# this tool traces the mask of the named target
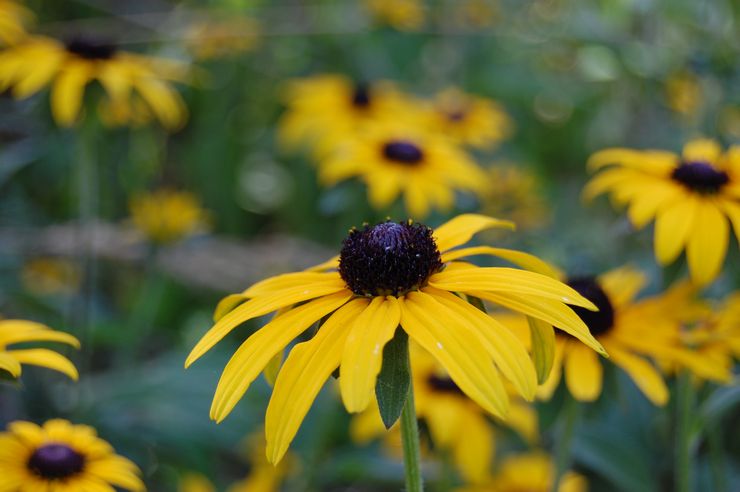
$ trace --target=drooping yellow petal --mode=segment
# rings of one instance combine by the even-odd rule
[[[689,234],[686,249],[687,260],[692,279],[700,286],[706,285],[716,278],[723,264],[727,249],[729,238],[729,227],[728,220],[713,202],[706,200],[701,200],[697,203],[693,227]]]
[[[140,77],[134,80],[135,87],[152,110],[157,116],[163,126],[169,129],[177,129],[183,125],[187,117],[187,109],[179,94],[165,82],[153,77]]]
[[[655,180],[646,192],[636,195],[632,200],[628,209],[628,216],[631,222],[636,229],[641,229],[649,223],[656,215],[659,210],[674,203],[682,198],[685,194],[684,190],[678,185],[674,183],[666,183],[661,180]]]
[[[62,65],[64,60],[64,54],[58,51],[34,50],[31,54],[37,58],[33,60],[26,59],[21,61],[24,70],[20,71],[16,74],[19,76],[13,88],[13,95],[17,98],[26,98],[36,93],[49,83]]]
[[[591,171],[595,171],[603,167],[611,165],[615,165],[647,171],[653,174],[669,174],[679,161],[678,155],[670,152],[657,150],[646,150],[642,151],[624,148],[609,148],[597,152],[590,157],[587,164],[587,168]]]
[[[43,367],[61,372],[76,381],[79,376],[78,372],[73,363],[66,357],[56,352],[46,349],[20,349],[6,352],[22,364],[28,364]]]
[[[655,223],[654,249],[656,258],[660,264],[667,265],[677,258],[688,238],[693,226],[698,200],[689,194],[685,199],[677,202],[672,206],[658,212]]]
[[[669,393],[665,383],[657,370],[647,361],[641,358],[619,348],[610,346],[610,350],[611,360],[626,372],[640,389],[654,404],[661,406],[668,402]]]
[[[271,294],[278,291],[294,287],[316,284],[324,282],[332,282],[335,284],[342,281],[336,272],[327,272],[308,271],[304,272],[296,272],[274,276],[256,283],[241,293],[247,298],[267,294]]]
[[[186,368],[199,358],[235,328],[250,319],[270,313],[286,306],[345,290],[343,282],[325,282],[316,284],[295,287],[279,291],[275,294],[256,297],[239,306],[220,318],[212,328],[203,336],[190,353],[185,363]]]
[[[279,374],[265,415],[265,429],[267,441],[266,451],[268,460],[274,464],[278,463],[283,457],[317,394],[329,376],[340,364],[345,342],[353,321],[366,307],[370,302],[366,299],[356,299],[344,305],[328,318],[311,340],[298,344],[292,349]]]
[[[563,358],[565,347],[567,342],[561,339],[556,338],[554,357],[551,371],[548,378],[537,390],[537,398],[546,401],[550,399],[560,383],[563,369]]]
[[[347,291],[342,291],[312,301],[295,308],[287,313],[274,319],[253,334],[239,347],[226,366],[219,381],[211,408],[211,418],[219,423],[227,416],[246,391],[252,382],[276,353],[284,349],[287,344],[320,318],[340,307],[353,296]]]
[[[485,343],[477,333],[470,330],[466,324],[461,322],[451,313],[427,294],[420,292],[411,292],[404,298],[398,299],[401,303],[401,325],[411,338],[436,358],[459,388],[473,400],[493,415],[504,418],[508,409],[509,401],[499,376],[485,348]],[[424,301],[421,305],[417,302],[420,298]],[[431,311],[428,306],[435,306]]]
[[[455,437],[453,452],[455,464],[467,482],[474,483],[482,483],[488,476],[494,454],[494,436],[492,427],[485,419],[481,413],[469,412],[466,419],[459,428],[460,434]]]
[[[85,87],[92,76],[92,67],[88,62],[82,61],[70,61],[60,71],[54,82],[51,93],[51,105],[52,113],[56,122],[63,126],[71,126],[75,121],[80,111],[83,99]]]
[[[647,275],[643,272],[631,266],[617,268],[599,276],[598,283],[607,295],[611,303],[615,307],[623,306],[631,302],[635,297],[645,286],[648,280]]]
[[[537,273],[518,269],[502,267],[484,267],[468,270],[444,270],[431,276],[428,284],[441,289],[456,292],[483,291],[503,292],[521,295],[528,295],[557,300],[561,302],[593,310],[597,309],[595,305],[572,288],[565,284],[550,277]]]
[[[564,362],[565,366],[565,377],[568,388],[573,397],[580,401],[595,401],[601,393],[603,377],[603,368],[596,354],[587,347],[578,343],[569,343],[567,349]]]
[[[22,371],[21,366],[19,361],[12,357],[9,353],[0,351],[0,370],[4,370],[11,374],[11,376],[15,378],[19,377]]]
[[[682,154],[685,161],[690,162],[701,162],[713,165],[717,164],[722,153],[722,149],[718,142],[711,139],[695,139],[685,144]]]
[[[476,214],[463,214],[452,219],[434,230],[434,237],[439,251],[443,253],[450,249],[468,242],[475,234],[483,230],[496,227],[507,228],[513,230],[515,227],[513,222]]]
[[[527,270],[542,274],[554,278],[560,278],[560,272],[554,267],[546,262],[535,256],[524,252],[502,248],[498,248],[485,246],[471,247],[454,250],[450,250],[441,255],[442,262],[447,262],[468,256],[481,255],[492,255],[506,260]]]
[[[96,477],[129,491],[136,492],[147,490],[145,486],[138,474],[138,469],[135,464],[123,457],[113,455],[100,460],[92,460],[86,464],[85,472]]]
[[[399,325],[401,315],[398,300],[392,296],[382,297],[378,296],[373,298],[369,305],[355,320],[346,340],[341,363],[339,380],[342,400],[348,412],[354,413],[362,411],[367,407],[374,393],[375,384],[382,365],[383,349],[386,343],[390,341]]]
[[[0,347],[17,343],[41,341],[46,342],[57,342],[67,344],[76,348],[80,347],[79,340],[70,334],[53,330],[39,323],[23,320],[2,320],[0,323]]]
[[[405,205],[408,212],[412,217],[424,218],[428,215],[430,207],[430,203],[427,195],[423,189],[421,184],[415,180],[411,179],[406,182],[404,197]]]

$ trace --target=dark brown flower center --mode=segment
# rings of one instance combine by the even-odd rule
[[[41,446],[31,456],[27,464],[29,470],[38,476],[48,480],[57,479],[63,479],[79,473],[84,469],[84,457],[67,445],[51,443]]]
[[[402,164],[409,165],[417,164],[423,159],[424,154],[421,148],[412,142],[405,140],[395,140],[385,144],[383,148],[383,156],[388,159]]]
[[[671,178],[693,191],[704,194],[713,194],[719,192],[723,186],[729,182],[729,177],[727,173],[717,169],[708,163],[704,162],[682,162],[672,173]]]
[[[592,335],[596,336],[601,335],[607,332],[613,327],[615,314],[613,306],[609,298],[594,277],[575,277],[566,279],[566,283],[584,297],[596,305],[599,311],[595,312],[576,306],[571,306],[574,311],[588,327]],[[562,333],[558,329],[556,333]]]
[[[115,46],[108,41],[104,40],[78,36],[71,39],[66,43],[66,50],[80,57],[91,60],[107,60],[112,58],[117,51]]]
[[[352,100],[352,105],[358,108],[367,108],[371,103],[370,89],[368,83],[359,82],[355,85]]]
[[[441,393],[463,396],[464,394],[462,391],[452,379],[448,377],[439,376],[434,373],[427,378],[427,382],[429,386],[434,392]]]
[[[374,226],[367,225],[362,229],[353,229],[344,241],[340,255],[339,272],[349,289],[359,296],[403,295],[408,292],[425,286],[430,276],[442,268],[441,257],[432,234],[432,229],[422,224],[387,221]]]

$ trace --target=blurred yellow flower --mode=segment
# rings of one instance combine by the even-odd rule
[[[669,108],[678,113],[688,116],[696,114],[703,104],[703,95],[701,85],[699,80],[695,75],[690,72],[680,72],[672,75],[665,81],[665,96],[666,102]]]
[[[489,175],[486,182],[482,208],[489,215],[505,217],[516,223],[519,230],[538,228],[546,224],[550,219],[549,205],[543,198],[540,182],[535,174],[519,166],[502,163],[497,163],[489,169]]]
[[[584,188],[584,198],[589,199],[606,192],[610,193],[617,205],[629,205],[627,213],[634,226],[639,229],[655,218],[654,248],[657,261],[664,266],[676,260],[685,246],[688,265],[692,280],[702,287],[714,280],[720,272],[726,255],[730,232],[730,221],[734,227],[736,236],[740,239],[740,146],[733,146],[723,154],[720,145],[712,140],[701,139],[687,143],[681,156],[665,151],[639,151],[621,148],[606,149],[593,155],[588,164],[590,170],[599,172]]]
[[[197,196],[187,191],[178,191],[170,189],[161,189],[150,193],[137,195],[131,199],[129,207],[133,224],[150,240],[156,243],[171,243],[204,230],[207,226],[209,221],[209,214],[202,208]]]
[[[437,94],[428,107],[427,115],[429,127],[433,130],[445,136],[458,143],[484,149],[490,149],[509,136],[512,131],[512,123],[509,117],[502,107],[496,102],[487,98],[466,94],[456,88],[449,88]]]
[[[425,21],[426,9],[423,0],[364,0],[365,7],[373,16],[378,21],[382,23],[387,24],[398,30],[407,31],[414,31],[419,29],[423,26]]]
[[[497,472],[488,483],[478,486],[462,487],[455,492],[549,492],[553,490],[556,470],[551,458],[539,450],[523,454],[508,456],[502,461]],[[589,489],[585,477],[574,472],[569,471],[564,474],[557,488],[557,492],[585,492]]]
[[[357,176],[367,184],[369,202],[376,209],[385,210],[399,195],[403,195],[407,213],[418,218],[425,218],[433,208],[448,212],[454,205],[456,189],[480,194],[485,190],[486,175],[462,149],[438,134],[412,129],[407,125],[389,124],[374,125],[355,137],[347,137],[344,143],[319,164],[319,179],[326,186],[331,186],[342,180]]]
[[[27,35],[25,26],[34,19],[33,13],[19,2],[12,0],[0,0],[0,44],[10,45],[15,43]]]
[[[132,94],[129,100],[121,99],[117,100],[113,100],[105,98],[100,101],[97,108],[99,117],[102,123],[108,127],[124,127],[139,128],[145,126],[151,122],[155,117],[150,108],[139,96]]]
[[[60,258],[43,257],[30,260],[25,263],[21,272],[21,280],[25,289],[37,295],[69,295],[77,292],[81,282],[81,273],[75,262]]]
[[[499,21],[501,8],[500,4],[500,0],[458,0],[454,2],[455,8],[455,14],[458,24],[466,28],[479,29],[492,26]]]
[[[208,60],[229,57],[254,50],[260,41],[260,27],[257,20],[233,14],[231,17],[198,20],[190,26],[185,34],[185,42],[187,47],[197,60]]]
[[[186,473],[180,480],[178,486],[178,492],[216,492],[215,486],[203,475],[196,473]]]
[[[184,66],[171,60],[160,59],[121,51],[114,46],[91,38],[75,37],[65,43],[44,36],[32,36],[0,53],[0,90],[11,88],[13,96],[20,99],[28,97],[42,90],[46,85],[51,85],[51,108],[55,121],[62,126],[71,126],[76,122],[81,111],[86,85],[94,80],[99,81],[114,104],[129,104],[134,94],[138,95],[166,128],[177,129],[183,125],[187,117],[187,111],[179,94],[170,86],[170,81],[185,81],[187,71]]]
[[[72,335],[54,330],[42,324],[30,321],[13,319],[0,320],[0,369],[8,372],[12,377],[16,378],[20,376],[22,371],[21,364],[28,364],[48,368],[62,373],[74,380],[78,380],[78,373],[73,363],[63,355],[48,349],[39,348],[7,349],[8,345],[30,342],[54,342],[63,343],[76,348],[80,347],[79,341]]]
[[[470,213],[456,217],[434,230],[420,223],[389,221],[351,231],[344,241],[340,255],[315,268],[266,279],[223,299],[216,308],[214,326],[202,337],[185,360],[187,368],[238,326],[251,319],[277,312],[275,317],[243,342],[224,369],[211,406],[211,419],[224,421],[265,366],[292,341],[317,321],[325,320],[312,339],[294,346],[280,369],[266,413],[267,456],[272,464],[280,461],[325,381],[339,366],[341,395],[345,408],[352,413],[362,412],[370,405],[382,363],[383,347],[391,340],[399,327],[438,361],[464,393],[490,413],[504,418],[510,403],[500,374],[504,375],[523,398],[532,399],[536,390],[535,368],[520,341],[496,321],[454,293],[467,293],[511,307],[566,330],[602,353],[603,347],[588,333],[588,328],[565,303],[595,309],[594,305],[571,288],[545,275],[513,268],[482,268],[456,260],[480,252],[481,248],[456,249],[482,230],[494,227],[511,227],[512,223]],[[541,261],[522,252],[490,248],[485,254],[513,256],[523,263]]]
[[[250,466],[248,476],[244,479],[233,484],[228,488],[226,492],[278,492],[285,478],[296,471],[298,466],[296,458],[292,454],[288,453],[283,460],[276,464],[269,462],[265,454],[265,445],[264,434],[261,430],[248,436],[245,440],[245,450]]]
[[[98,437],[94,428],[84,425],[74,425],[65,420],[56,419],[45,422],[42,427],[26,421],[16,421],[8,424],[8,431],[0,434],[0,491],[40,491],[77,492],[112,491],[114,487],[133,492],[146,491],[145,486],[140,477],[141,473],[138,467],[128,459],[116,454],[110,444]]]

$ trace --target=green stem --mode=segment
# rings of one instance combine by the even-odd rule
[[[406,487],[406,492],[423,492],[423,487],[420,466],[420,450],[418,426],[416,417],[413,388],[413,384],[411,381],[409,385],[408,395],[401,414],[400,421],[400,426],[403,449]]]
[[[713,422],[707,430],[707,436],[709,448],[709,455],[714,483],[714,489],[718,492],[725,492],[729,490],[727,482],[726,463],[725,453],[723,447],[721,429]]]
[[[692,415],[694,400],[693,388],[691,382],[691,374],[687,371],[683,371],[679,376],[677,381],[676,408],[676,447],[674,476],[676,485],[676,491],[681,492],[690,492],[692,489],[693,475],[692,464],[692,446],[691,437]]]
[[[552,491],[557,491],[562,478],[570,466],[571,458],[571,450],[574,431],[579,418],[580,406],[578,402],[568,393],[563,406],[563,413],[562,430],[555,451],[555,466],[556,474],[552,486]]]

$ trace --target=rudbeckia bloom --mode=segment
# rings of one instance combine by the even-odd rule
[[[512,128],[511,120],[501,106],[494,101],[486,98],[466,94],[455,88],[449,88],[437,94],[430,106],[428,113],[428,123],[433,130],[448,137],[458,143],[484,149],[492,148],[510,135]]]
[[[732,146],[724,155],[719,145],[711,140],[694,140],[685,145],[682,157],[666,151],[639,151],[619,148],[603,150],[593,155],[588,165],[591,170],[602,170],[587,184],[583,195],[588,199],[608,191],[618,205],[628,205],[628,216],[637,229],[655,219],[654,251],[660,265],[667,265],[676,259],[685,247],[689,270],[693,281],[702,286],[714,280],[720,271],[726,254],[730,231],[730,221],[734,227],[736,236],[740,236],[740,146]]]
[[[268,459],[275,464],[280,460],[324,382],[338,366],[342,400],[348,412],[362,412],[373,398],[376,380],[382,364],[383,348],[400,326],[413,341],[432,354],[462,391],[492,415],[503,417],[508,410],[508,399],[499,372],[511,381],[517,392],[531,400],[536,389],[536,376],[532,362],[518,339],[492,318],[454,294],[467,293],[499,303],[562,328],[597,349],[604,351],[575,313],[565,303],[594,309],[593,304],[567,285],[544,275],[519,269],[499,267],[483,268],[454,260],[474,254],[494,254],[524,264],[539,263],[535,257],[516,251],[485,247],[456,249],[484,228],[507,226],[512,224],[480,215],[462,215],[434,230],[419,223],[390,221],[349,231],[339,256],[311,271],[286,274],[260,281],[241,293],[226,297],[215,310],[215,324],[199,341],[185,362],[187,368],[231,331],[249,319],[275,312],[277,316],[243,342],[223,371],[211,408],[211,418],[219,422],[226,418],[257,376],[288,344],[320,319],[324,321],[311,339],[293,347],[278,374],[265,419]]]
[[[366,8],[377,20],[387,24],[398,30],[409,31],[417,30],[423,26],[425,19],[425,8],[422,0],[365,0],[364,3]]]
[[[154,192],[135,196],[130,202],[130,209],[132,222],[147,238],[156,243],[165,244],[180,240],[205,228],[208,222],[208,213],[202,208],[198,199],[193,193],[168,189],[161,189]]]
[[[509,217],[517,226],[518,230],[530,229],[540,227],[546,224],[550,218],[550,207],[543,198],[540,182],[535,174],[520,166],[502,163],[496,163],[489,170],[483,200],[483,209],[488,215]]]
[[[27,261],[24,265],[21,274],[21,280],[25,289],[34,294],[42,296],[55,295],[71,295],[77,292],[81,284],[82,273],[75,263],[67,259],[48,257],[42,257]]]
[[[454,190],[482,193],[485,187],[486,175],[463,150],[439,135],[409,128],[403,125],[379,124],[354,137],[350,137],[327,158],[320,163],[319,178],[324,185],[331,186],[342,180],[356,176],[361,178],[367,185],[369,201],[373,207],[382,210],[388,207],[399,195],[403,195],[407,211],[410,215],[423,218],[427,216],[433,207],[445,211],[450,210],[454,204]]]
[[[0,433],[0,491],[7,492],[51,491],[58,492],[94,492],[111,491],[116,487],[130,491],[144,491],[145,487],[140,478],[140,472],[134,463],[116,454],[110,444],[99,438],[92,427],[72,424],[65,420],[56,419],[48,421],[41,426],[26,421],[17,421],[9,424],[7,432]]]
[[[166,60],[120,51],[113,45],[90,38],[76,37],[64,43],[48,37],[32,36],[0,53],[0,90],[11,88],[13,96],[20,99],[29,97],[51,84],[51,108],[55,121],[62,126],[72,126],[78,118],[82,105],[85,88],[89,82],[96,80],[102,85],[111,101],[116,104],[125,104],[139,99],[146,104],[166,128],[173,129],[179,128],[185,121],[187,113],[184,103],[169,81],[184,80],[185,72],[182,66],[170,60]]]
[[[0,320],[0,369],[7,371],[14,377],[20,377],[22,370],[21,364],[28,364],[48,368],[62,373],[75,380],[78,380],[78,373],[72,362],[64,356],[51,350],[39,348],[7,349],[8,345],[30,342],[54,342],[63,343],[79,349],[79,341],[72,335],[54,330],[39,323],[23,320]]]
[[[35,17],[32,12],[18,2],[13,0],[0,0],[0,43],[5,44],[12,44],[26,36],[25,25]]]

